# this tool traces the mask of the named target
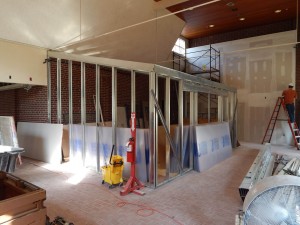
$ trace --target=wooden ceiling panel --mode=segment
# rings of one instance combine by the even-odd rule
[[[184,20],[186,24],[182,32],[182,36],[190,39],[194,38],[203,37],[211,35],[240,29],[269,24],[272,23],[296,18],[297,1],[293,0],[222,0],[219,1],[177,14],[177,16]],[[169,11],[174,12],[203,4],[210,1],[204,0],[191,0],[168,8]],[[276,9],[280,9],[281,13],[274,13]],[[213,24],[214,28],[209,28],[209,24]],[[238,19],[244,17],[244,22]]]

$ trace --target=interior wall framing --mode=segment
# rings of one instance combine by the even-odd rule
[[[100,65],[101,61],[96,64],[88,58],[78,58],[84,61],[76,61],[71,58],[58,54],[58,56],[64,66],[57,66],[57,61],[52,59],[53,63],[52,70],[66,68],[66,70],[56,71],[56,75],[51,70],[51,77],[56,76],[57,85],[51,85],[51,89],[57,88],[50,93],[57,93],[57,89],[64,90],[68,95],[72,93],[72,97],[66,98],[73,104],[62,103],[63,98],[57,98],[61,103],[51,104],[52,107],[61,105],[61,112],[66,112],[68,115],[68,120],[64,119],[63,122],[72,124],[69,130],[72,130],[73,124],[81,124],[82,130],[82,145],[83,147],[81,155],[84,165],[86,156],[85,129],[89,122],[94,122],[98,128],[99,124],[99,113],[97,109],[99,105],[92,104],[93,95],[96,93],[96,99],[101,99],[103,93],[109,94],[106,101],[111,102],[111,115],[103,115],[103,119],[106,120],[110,117],[112,130],[113,144],[116,144],[116,132],[118,115],[117,108],[130,102],[130,109],[137,105],[134,99],[136,95],[135,79],[141,79],[135,74],[149,74],[149,84],[148,91],[153,90],[156,94],[163,91],[165,97],[161,103],[164,110],[165,122],[167,131],[162,129],[161,132],[166,132],[167,136],[179,134],[177,142],[178,149],[172,148],[172,154],[170,150],[170,144],[175,144],[167,142],[173,139],[166,140],[165,143],[169,150],[165,150],[166,170],[166,179],[162,182],[158,180],[158,174],[157,160],[159,148],[157,144],[158,138],[158,120],[153,101],[148,94],[149,132],[150,143],[149,166],[150,170],[149,177],[149,183],[155,187],[163,184],[174,178],[182,173],[181,171],[176,172],[176,167],[182,167],[182,162],[177,166],[172,165],[178,151],[179,161],[181,160],[182,143],[181,138],[183,134],[183,92],[187,82],[195,86],[191,93],[197,90],[207,91],[212,94],[226,94],[228,92],[235,92],[235,88],[230,88],[218,83],[212,82],[204,79],[202,80],[189,75],[156,65],[151,66],[145,65],[134,68],[131,67],[127,68],[110,65]],[[95,84],[97,80],[101,80],[105,72],[111,74],[111,79],[105,80],[112,85],[106,85],[102,83]],[[165,85],[166,89],[159,91],[158,76],[165,77],[166,81]],[[69,91],[67,87],[60,87],[58,83],[62,83],[63,78],[69,82]],[[78,110],[80,121],[69,119],[74,117],[74,111]],[[94,114],[94,120],[88,121],[86,117],[88,113]],[[178,128],[179,133],[174,133],[172,129],[174,125]],[[190,158],[190,165],[188,170],[192,169],[192,161]],[[99,172],[99,162],[97,159],[97,169]],[[57,53],[53,53],[50,57],[54,57]],[[59,113],[59,108],[55,111]],[[72,105],[72,109],[68,108]],[[174,110],[174,113],[169,112]],[[99,156],[99,151],[96,155]]]

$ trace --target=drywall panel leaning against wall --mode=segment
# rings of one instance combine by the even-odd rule
[[[0,82],[13,83],[23,84],[38,85],[47,85],[47,64],[42,62],[47,58],[47,53],[46,49],[8,42],[0,40]]]
[[[222,123],[212,123],[203,125],[195,126],[196,144],[197,147],[194,156],[194,169],[200,172],[204,171],[208,169],[222,161],[231,156],[232,152],[232,148],[229,127],[229,122],[224,122]]]
[[[24,156],[34,159],[54,164],[58,164],[62,162],[62,149],[61,151],[62,144],[63,124],[34,123],[24,122],[18,122],[17,127],[17,131],[18,139],[20,144],[25,150]]]
[[[18,143],[17,134],[15,126],[14,118],[10,116],[0,116],[0,145],[16,147],[19,147]]]

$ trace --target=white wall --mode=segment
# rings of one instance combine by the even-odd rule
[[[249,141],[259,143],[262,141],[263,137],[272,113],[277,99],[290,82],[295,82],[295,50],[294,46],[296,41],[296,31],[288,31],[279,33],[227,42],[217,44],[212,46],[221,51],[221,72],[222,82],[230,86],[237,88],[238,106],[238,111],[237,115],[238,123],[238,139],[242,141]],[[279,124],[273,136],[279,140],[283,136],[283,132]],[[189,52],[200,50],[209,46],[190,48]]]
[[[47,85],[47,64],[42,64],[47,57],[47,53],[46,49],[39,48],[26,45],[19,44],[3,41],[0,40],[0,82],[13,83],[27,84],[38,85]],[[8,77],[11,76],[11,79]]]

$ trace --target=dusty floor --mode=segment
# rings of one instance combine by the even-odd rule
[[[60,216],[69,222],[73,222],[75,225],[126,224],[142,224],[149,225],[182,224],[189,225],[193,224],[210,225],[231,225],[235,223],[235,216],[242,208],[242,201],[239,195],[238,188],[262,145],[251,145],[246,143],[235,149],[231,157],[208,170],[204,172],[200,173],[193,171],[155,190],[148,188],[142,190],[147,194],[143,196],[132,194],[125,196],[118,195],[121,188],[110,189],[106,186],[101,184],[101,175],[95,172],[87,170],[76,172],[64,164],[56,166],[28,159],[23,159],[23,165],[17,167],[14,175],[30,182],[46,190],[47,194],[47,198],[45,202],[48,216],[53,220],[56,216]]]

